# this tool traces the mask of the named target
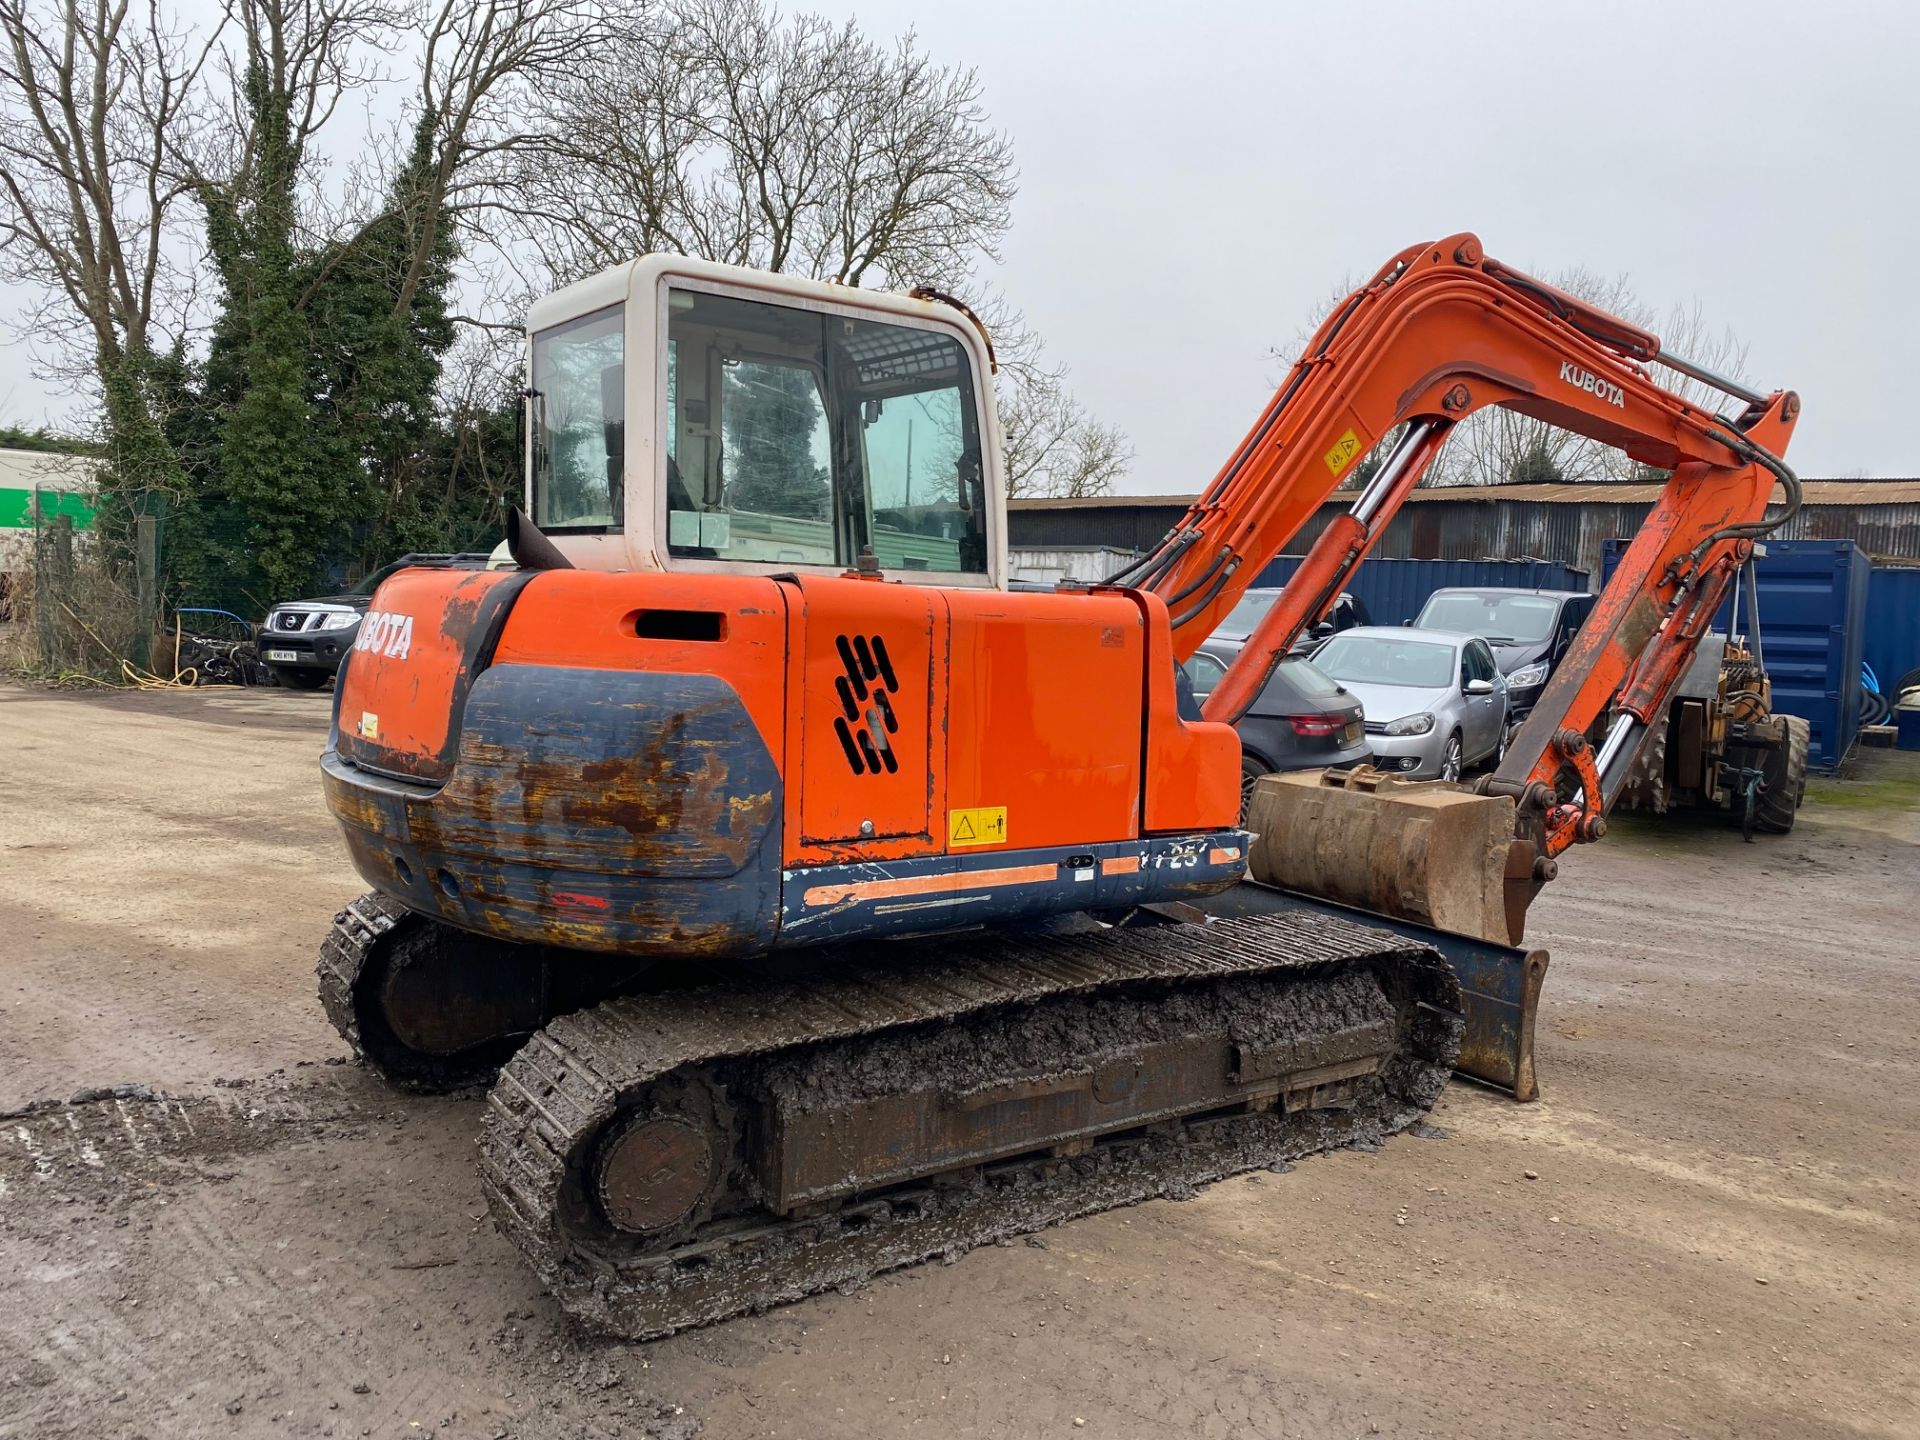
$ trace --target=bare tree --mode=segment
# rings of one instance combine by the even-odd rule
[[[953,284],[983,258],[996,258],[1016,180],[1009,141],[987,123],[975,72],[932,64],[909,33],[889,48],[867,39],[851,21],[838,27],[812,14],[783,17],[763,0],[666,0],[595,60],[562,79],[544,99],[544,139],[521,148],[511,184],[521,216],[565,279],[649,251],[670,251],[845,284]]]
[[[1111,493],[1134,456],[1125,432],[1092,416],[1067,388],[1065,368],[1048,361],[1043,340],[1001,294],[992,293],[976,309],[992,336],[999,368],[993,382],[1002,434],[1007,498],[1086,498]]]
[[[0,274],[47,297],[30,318],[39,335],[59,346],[73,375],[84,355],[102,390],[109,464],[123,483],[138,488],[172,485],[178,470],[161,436],[155,365],[181,338],[164,332],[170,307],[186,287],[177,207],[186,190],[170,160],[197,99],[197,85],[213,42],[168,26],[154,0],[138,9],[128,0],[0,0],[0,247]]]
[[[999,386],[998,409],[1005,440],[1004,453],[1008,498],[1084,498],[1112,493],[1115,481],[1125,473],[1133,454],[1125,433],[1090,416],[1054,374],[1044,372],[1036,376],[1013,377]]]
[[[540,144],[544,97],[574,74],[589,69],[639,22],[641,0],[441,0],[422,14],[418,27],[424,51],[409,143],[398,151],[395,189],[414,243],[394,298],[394,317],[405,315],[448,230],[493,207],[514,155]]]
[[[1498,406],[1488,406],[1455,427],[1422,483],[1437,486],[1628,480],[1637,477],[1636,464],[1615,448]],[[1559,272],[1550,282],[1559,289],[1662,337],[1663,347],[1731,378],[1743,378],[1747,347],[1728,329],[1715,331],[1705,322],[1699,302],[1673,306],[1663,318],[1636,295],[1626,275],[1604,276],[1579,268]],[[1690,402],[1710,407],[1720,402],[1716,392],[1675,372],[1662,369],[1655,378]],[[1324,299],[1313,322],[1296,335],[1290,355],[1277,348],[1269,353],[1290,363],[1305,346],[1323,319],[1352,291],[1351,282]],[[1366,471],[1357,465],[1348,483],[1357,483]],[[1390,435],[1374,451],[1375,464]]]
[[[528,127],[539,122],[532,96],[549,88],[624,31],[642,0],[233,0],[238,42],[222,53],[231,95],[225,122],[186,147],[183,161],[205,204],[217,256],[230,230],[262,210],[268,226],[330,255],[312,276],[302,305],[339,265],[367,259],[363,240],[382,230],[382,252],[393,253],[392,226],[405,229],[391,286],[393,321],[402,323],[459,228],[494,203],[507,155],[530,140]],[[413,51],[418,70],[404,118],[385,134],[376,134],[352,161],[340,195],[324,196],[308,166],[314,144],[349,91],[386,80],[379,59],[404,47]]]
[[[219,54],[227,83],[220,120],[181,138],[181,165],[203,191],[213,184],[240,195],[257,191],[262,167],[283,165],[297,173],[307,164],[310,151],[347,94],[382,79],[377,56],[393,48],[411,15],[403,0],[227,0],[232,21]]]

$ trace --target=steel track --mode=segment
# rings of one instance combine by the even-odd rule
[[[1459,988],[1439,953],[1390,933],[1332,918],[1291,915],[1058,936],[973,934],[839,952],[832,967],[776,982],[748,980],[609,1002],[550,1022],[506,1065],[489,1098],[481,1133],[482,1181],[495,1219],[570,1313],[598,1330],[644,1339],[861,1282],[878,1272],[1163,1194],[1179,1195],[1230,1174],[1392,1134],[1424,1116],[1444,1086],[1462,1031]],[[982,1043],[1029,1009],[1075,996],[1099,1005],[1270,981],[1274,1002],[1317,1007],[1335,1027],[1360,998],[1392,1006],[1396,1039],[1378,1072],[1339,1089],[1334,1106],[1200,1114],[1102,1137],[1063,1156],[1041,1140],[1032,1153],[881,1189],[785,1217],[745,1204],[691,1224],[651,1246],[594,1219],[589,1170],[599,1140],[667,1086],[706,1084],[724,1074],[739,1093],[841,1041],[866,1048],[832,1060],[833,1074],[862,1070],[915,1075],[915,1086],[944,1083],[926,1067],[954,1051],[952,1026],[977,1026]]]
[[[451,1057],[428,1054],[404,1044],[382,1021],[375,992],[387,964],[404,963],[403,941],[433,923],[377,891],[370,891],[337,913],[321,946],[316,967],[320,1000],[330,1020],[357,1057],[388,1082],[400,1088],[427,1093],[445,1092],[490,1079],[503,1057],[496,1053]]]

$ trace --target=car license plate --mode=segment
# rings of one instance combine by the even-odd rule
[[[1342,733],[1342,745],[1350,745],[1358,743],[1362,738],[1364,731],[1364,723],[1362,719],[1356,719],[1348,722]]]
[[[265,658],[269,661],[297,662],[300,658],[297,652],[282,650],[270,650],[265,651]]]

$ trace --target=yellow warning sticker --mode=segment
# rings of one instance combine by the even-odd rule
[[[1005,843],[1007,836],[1007,807],[1001,806],[953,809],[949,811],[949,848],[990,845]]]
[[[1323,458],[1326,465],[1334,476],[1339,476],[1352,461],[1360,449],[1360,441],[1354,429],[1348,429]]]
[[[378,716],[372,712],[362,712],[358,730],[361,737],[368,740],[378,740]]]

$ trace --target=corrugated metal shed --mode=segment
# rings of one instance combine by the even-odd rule
[[[57,453],[0,448],[0,572],[23,572],[31,563],[36,514],[42,522],[60,514],[69,518],[76,529],[85,530],[94,523],[93,483],[99,463],[91,458]]]
[[[1636,532],[1662,489],[1660,485],[1590,483],[1418,489],[1388,525],[1374,553],[1382,558],[1550,560],[1598,575],[1605,540]],[[1920,479],[1877,481],[1807,480],[1804,510],[1779,533],[1779,538],[1851,539],[1874,559],[1920,559]],[[1021,547],[1048,548],[1098,544],[1144,551],[1180,519],[1192,495],[1103,496],[1092,500],[1018,500],[1008,503],[1011,544]],[[1345,494],[1325,503],[1287,549],[1302,554],[1331,519],[1349,507],[1353,498]]]
[[[67,492],[90,490],[100,463],[92,457],[0,447],[0,489],[45,490]]]
[[[1016,499],[1008,502],[1009,547],[1018,550],[1055,550],[1107,546],[1138,554],[1154,546],[1180,518],[1196,497],[1188,496],[1107,496],[1073,500],[1043,499]]]
[[[1030,548],[1009,549],[1008,574],[1010,579],[1032,583],[1055,583],[1063,579],[1087,581],[1100,580],[1126,567],[1133,557],[1132,552],[1104,546],[1083,546],[1048,549]]]

